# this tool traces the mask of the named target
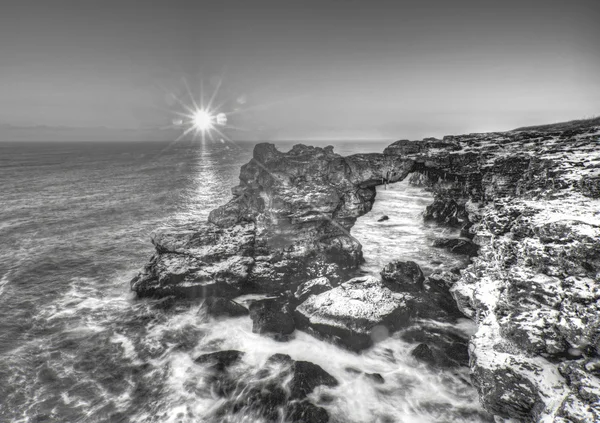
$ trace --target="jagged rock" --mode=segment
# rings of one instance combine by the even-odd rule
[[[250,316],[253,322],[252,332],[271,336],[278,340],[286,340],[288,335],[292,334],[296,328],[290,306],[286,303],[282,303],[281,299],[265,299],[251,303],[249,309]]]
[[[444,248],[448,250],[457,254],[463,254],[472,257],[477,255],[479,248],[479,246],[472,242],[473,241],[457,238],[438,238],[433,241],[432,246],[438,248]]]
[[[536,421],[540,416],[543,406],[538,390],[528,379],[509,369],[496,369],[492,371],[482,368],[476,368],[472,374],[472,378],[479,391],[480,397],[486,409],[496,415],[507,418],[512,418],[524,421]]]
[[[450,291],[450,287],[461,277],[453,272],[443,272],[430,275],[426,279],[426,292],[430,294],[429,297],[434,305],[443,310],[447,311],[449,315],[458,318],[463,316],[457,304]]]
[[[455,199],[436,199],[433,204],[427,206],[424,215],[425,220],[431,220],[451,226],[460,227],[467,223],[468,217],[463,205],[458,203]]]
[[[255,262],[251,256],[254,252],[255,228],[253,224],[246,224],[224,229],[211,224],[204,223],[193,228],[186,228],[155,233],[152,240],[157,252],[143,271],[132,280],[131,287],[139,296],[165,297],[170,295],[187,298],[202,298],[210,296],[234,297],[245,289],[250,269]]]
[[[301,282],[318,277],[326,277],[333,281],[339,281],[362,262],[362,247],[349,232],[357,218],[371,210],[378,184],[401,180],[411,172],[414,160],[380,154],[361,154],[345,157],[333,153],[332,148],[316,148],[299,144],[286,153],[280,152],[271,144],[259,144],[255,146],[252,160],[241,168],[240,185],[233,190],[234,196],[230,202],[212,211],[209,216],[209,222],[178,230],[163,231],[152,239],[157,251],[147,266],[131,282],[132,289],[140,296],[158,296],[177,295],[181,297],[202,297],[214,295],[231,298],[243,292],[280,293],[295,289]]]
[[[234,317],[248,315],[249,313],[247,309],[243,306],[233,301],[226,298],[218,297],[209,297],[204,300],[204,306],[208,314],[214,316],[223,316]]]
[[[294,297],[298,303],[302,302],[312,295],[317,295],[328,290],[333,288],[328,278],[323,277],[310,280],[304,283],[299,286],[294,294]]]
[[[399,260],[388,263],[380,273],[382,278],[385,282],[389,282],[388,286],[390,289],[402,291],[422,291],[424,287],[424,282],[425,278],[418,264],[412,261],[397,261]]]
[[[579,182],[579,187],[583,195],[593,198],[600,198],[600,171],[596,170],[595,172],[591,172],[582,177]]]

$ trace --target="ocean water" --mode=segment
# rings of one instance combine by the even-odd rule
[[[136,300],[129,290],[129,281],[153,253],[149,235],[157,227],[177,226],[204,219],[210,210],[230,199],[230,188],[238,183],[239,167],[251,158],[253,144],[140,143],[0,143],[0,422],[174,422],[261,421],[237,416],[216,417],[215,412],[223,402],[211,393],[204,368],[192,361],[198,354],[223,349],[240,349],[247,353],[235,370],[241,380],[252,380],[256,369],[277,351],[319,364],[341,382],[337,388],[318,388],[311,398],[329,411],[333,422],[443,422],[482,421],[476,393],[468,381],[468,369],[439,372],[430,370],[409,357],[413,346],[394,335],[362,354],[354,354],[300,332],[287,344],[252,334],[250,318],[215,320],[205,315],[200,305],[182,306],[165,312],[155,300]],[[433,237],[447,235],[446,229],[423,223],[420,213],[431,200],[430,194],[401,182],[380,190],[373,211],[360,219],[351,233],[363,243],[366,261],[363,271],[374,274],[392,258],[416,260],[427,272],[461,263],[462,258],[428,247]],[[335,151],[342,154],[381,151],[386,143],[337,143]],[[345,370],[349,367],[384,375],[383,386]],[[467,334],[474,328],[466,320],[452,329]],[[385,222],[376,222],[383,213],[391,218]],[[291,147],[292,143],[280,143],[282,150]],[[319,400],[326,393],[328,402]]]

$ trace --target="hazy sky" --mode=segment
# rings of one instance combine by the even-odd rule
[[[171,123],[178,106],[166,92],[175,92],[186,100],[184,78],[198,97],[202,79],[205,93],[211,93],[220,79],[224,82],[218,98],[227,112],[235,108],[250,109],[231,116],[230,121],[242,131],[231,131],[232,137],[273,139],[386,138],[418,137],[465,132],[509,129],[522,125],[586,117],[600,112],[600,1],[507,0],[503,1],[413,1],[339,0],[219,1],[5,0],[0,13],[0,125],[33,126],[103,127],[113,130],[163,127]]]

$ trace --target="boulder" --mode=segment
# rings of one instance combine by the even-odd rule
[[[266,299],[253,302],[250,304],[249,311],[250,317],[253,322],[252,332],[270,336],[277,340],[287,340],[289,335],[293,333],[295,329],[295,322],[289,305],[280,299]]]
[[[390,289],[400,291],[422,291],[424,288],[424,284],[425,278],[418,264],[413,261],[392,261],[385,266],[380,273],[382,278],[385,282],[389,282],[387,285]]]
[[[298,328],[308,330],[312,333],[322,337],[328,338],[352,350],[358,351],[370,347],[373,342],[386,337],[389,332],[404,327],[417,312],[413,306],[418,303],[418,299],[411,293],[405,293],[395,292],[386,287],[380,280],[373,277],[359,277],[346,282],[337,287],[318,295],[311,296],[296,308],[295,315]]]

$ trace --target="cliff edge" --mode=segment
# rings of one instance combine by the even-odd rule
[[[395,329],[399,320],[414,318],[413,308],[423,310],[424,295],[442,295],[447,287],[463,314],[477,322],[478,330],[469,342],[469,366],[484,407],[494,415],[526,422],[600,422],[600,125],[570,125],[565,129],[554,126],[497,133],[473,134],[415,141],[401,140],[392,144],[381,154],[359,154],[342,158],[332,150],[298,145],[285,154],[270,144],[257,144],[252,161],[242,167],[239,186],[233,188],[233,200],[211,212],[208,222],[153,236],[156,253],[130,286],[140,296],[229,297],[252,292],[288,295],[322,277],[321,290],[304,298],[296,310],[296,322],[317,333],[336,331],[334,336],[361,335],[384,323]],[[435,201],[425,211],[425,218],[462,228],[463,239],[472,239],[472,262],[455,277],[418,279],[419,289],[368,279],[352,279],[362,260],[361,245],[349,233],[357,218],[371,210],[378,184],[403,180],[409,175],[435,194]],[[363,298],[357,307],[343,307],[344,298]],[[378,301],[390,310],[383,316]],[[361,336],[360,348],[369,346]]]

